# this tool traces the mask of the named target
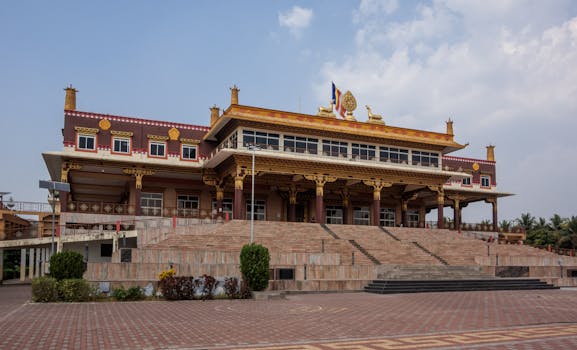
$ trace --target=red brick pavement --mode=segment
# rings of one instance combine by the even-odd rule
[[[385,349],[383,339],[403,339],[445,335],[476,336],[470,334],[490,330],[512,330],[522,327],[537,328],[568,327],[576,331],[544,336],[512,339],[495,337],[495,342],[474,341],[465,345],[457,343],[434,346],[420,345],[399,347],[391,345],[390,349],[427,348],[538,349],[577,349],[577,291],[570,290],[538,291],[520,291],[406,294],[402,295],[341,294],[293,295],[284,300],[270,301],[235,300],[210,301],[99,303],[68,303],[40,304],[25,302],[29,295],[29,287],[0,287],[0,349],[146,349],[283,347],[292,343],[292,348],[371,349]],[[354,345],[359,340],[375,341],[376,345],[367,342],[363,345]]]

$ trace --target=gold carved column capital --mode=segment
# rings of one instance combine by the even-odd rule
[[[373,187],[373,196],[374,200],[380,200],[381,198],[381,193],[382,189],[387,187],[391,187],[393,184],[389,182],[385,182],[380,180],[363,180],[363,183],[368,186]]]
[[[305,179],[312,181],[315,181],[316,185],[316,195],[319,196],[323,196],[324,194],[324,185],[328,182],[333,182],[337,180],[337,178],[332,176],[324,175],[304,175]]]
[[[295,185],[293,184],[292,183],[289,187],[288,191],[289,195],[289,204],[294,205],[296,204],[298,191]]]
[[[343,206],[345,207],[349,207],[350,203],[350,194],[348,188],[345,187],[341,190],[340,194],[342,199]]]
[[[68,181],[68,174],[70,170],[78,170],[82,168],[83,167],[79,164],[71,162],[66,162],[62,164],[61,171],[61,180],[59,181],[67,183]]]
[[[212,174],[208,175],[204,174],[206,175],[203,175],[203,181],[206,185],[215,187],[216,195],[216,199],[220,201],[223,200],[224,196],[224,180]]]
[[[123,168],[123,173],[134,176],[136,180],[136,188],[138,189],[142,189],[142,180],[143,176],[148,175],[152,175],[156,172],[154,170],[141,168]]]

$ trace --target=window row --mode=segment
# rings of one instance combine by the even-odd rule
[[[130,155],[132,152],[132,142],[131,138],[123,137],[112,137],[111,152],[115,154],[123,154]],[[164,141],[156,141],[150,140],[148,144],[148,157],[167,158],[167,143]],[[77,149],[84,151],[96,151],[96,136],[91,134],[78,134],[77,139]],[[181,144],[180,155],[182,160],[197,160],[197,145],[185,144]]]
[[[255,131],[251,130],[243,130],[243,143],[244,147],[257,146],[262,149],[279,150],[281,142],[285,152],[313,154],[319,154],[319,148],[321,148],[322,155],[334,157],[347,158],[350,156],[354,159],[371,160],[404,164],[409,164],[409,157],[414,165],[439,167],[440,154],[435,152],[418,151],[395,147],[380,146],[357,143],[351,143],[349,152],[349,143],[347,142],[332,140],[320,140],[316,138]],[[227,147],[233,148],[232,142],[236,143],[236,132],[223,143]]]
[[[480,186],[484,188],[490,188],[491,186],[491,176],[489,175],[481,175],[480,178]],[[471,178],[463,178],[461,181],[461,185],[464,186],[471,186]]]

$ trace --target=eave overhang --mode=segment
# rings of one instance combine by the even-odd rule
[[[293,127],[320,130],[344,134],[358,135],[382,139],[385,144],[387,140],[397,140],[412,143],[433,145],[442,147],[443,155],[467,147],[458,143],[453,140],[453,135],[384,125],[365,122],[354,121],[297,113],[239,105],[230,105],[223,113],[204,136],[204,140],[217,141],[216,136],[221,129],[233,119]]]

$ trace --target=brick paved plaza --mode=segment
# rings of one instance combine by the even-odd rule
[[[156,302],[131,302],[69,303],[38,304],[29,302],[30,286],[2,286],[0,290],[0,349],[165,349],[252,348],[283,349],[442,349],[450,348],[474,349],[577,349],[577,290],[440,293],[381,295],[359,293],[302,295],[289,295],[286,300],[264,301],[243,300]]]

